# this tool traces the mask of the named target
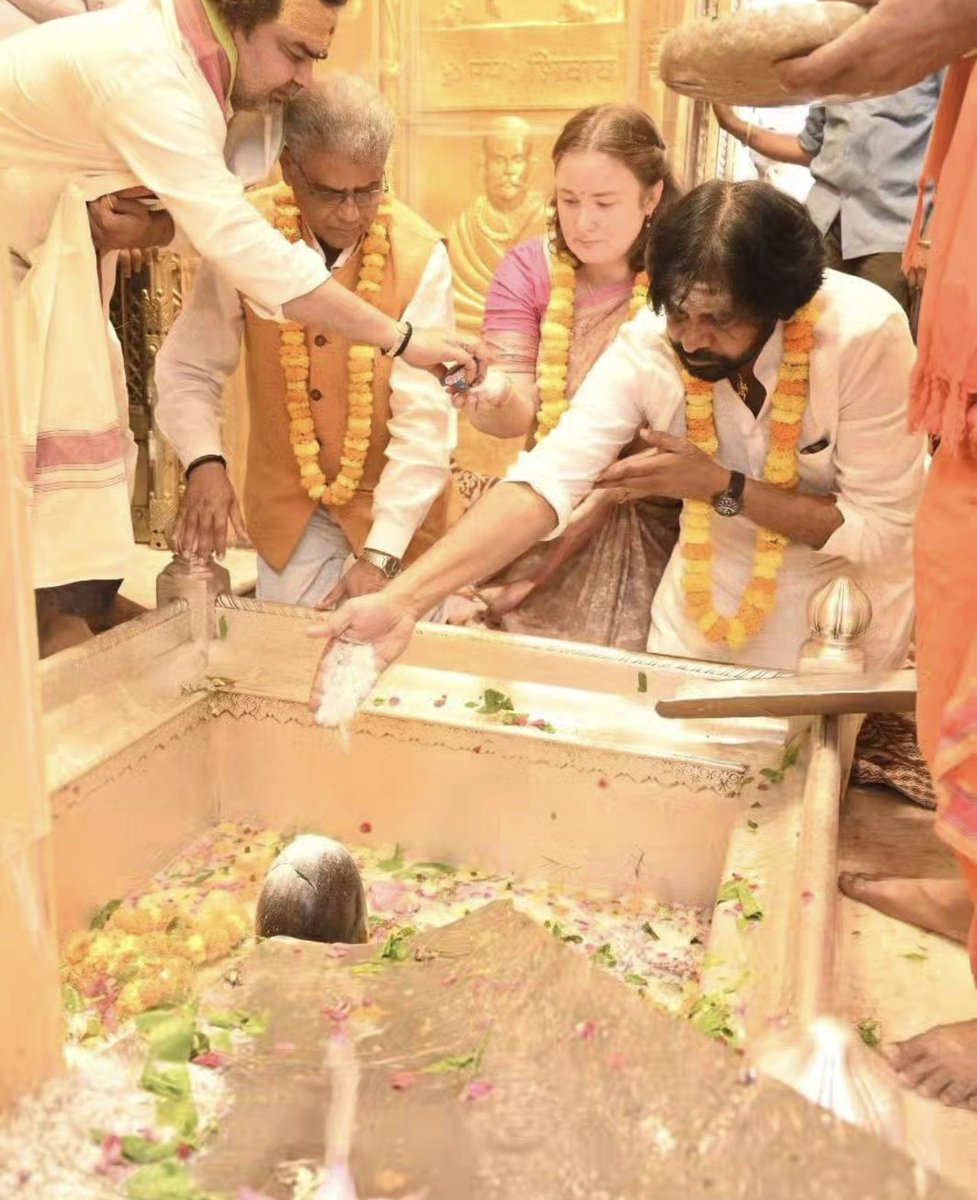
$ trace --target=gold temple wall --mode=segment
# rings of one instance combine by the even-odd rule
[[[552,178],[549,156],[554,137],[570,115],[587,105],[608,101],[636,101],[651,113],[662,131],[676,172],[689,185],[723,172],[724,144],[706,107],[669,92],[656,76],[659,44],[668,30],[696,16],[729,11],[735,0],[350,0],[343,10],[328,67],[360,72],[382,90],[398,114],[399,128],[389,172],[395,192],[448,236],[454,269],[459,327],[476,336],[480,329],[485,290],[501,257],[514,244],[543,231]],[[139,380],[129,393],[145,393],[144,414],[135,396],[133,424],[147,426],[149,498],[141,488],[134,509],[138,538],[160,544],[160,521],[172,512],[179,474],[171,456],[151,431],[151,385],[143,378],[160,334],[151,319],[145,329],[149,352],[127,353],[127,367]],[[228,387],[225,416],[232,479],[241,494],[247,433],[246,401],[240,371]],[[485,438],[463,422],[459,458],[468,467],[496,474],[514,457],[519,443]],[[155,313],[176,275],[163,260],[142,303]]]

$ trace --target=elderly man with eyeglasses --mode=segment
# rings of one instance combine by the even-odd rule
[[[193,555],[224,554],[229,524],[258,549],[258,598],[307,606],[326,605],[381,589],[400,569],[403,557],[417,554],[444,532],[451,455],[457,436],[456,416],[446,393],[432,374],[352,343],[328,330],[274,322],[257,316],[220,274],[219,264],[204,263],[189,301],[156,359],[157,423],[184,463],[188,485],[172,536],[179,551]],[[395,116],[380,95],[358,77],[335,72],[287,104],[281,165],[284,183],[251,194],[256,207],[288,238],[302,240],[321,253],[333,277],[392,317],[420,326],[454,326],[451,269],[442,237],[406,205],[389,196],[385,170],[395,127]],[[226,380],[236,366],[244,345],[250,426],[243,518],[227,472],[221,437],[221,400]]]

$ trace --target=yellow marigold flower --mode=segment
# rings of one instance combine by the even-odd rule
[[[379,285],[369,280],[362,280],[357,286],[357,292],[364,294],[378,294],[381,289]]]
[[[741,620],[737,616],[729,619],[726,636],[727,642],[730,648],[735,649],[740,647],[746,643],[748,637],[746,628]]]
[[[348,356],[352,359],[364,359],[372,361],[375,354],[375,347],[357,344],[350,347]]]

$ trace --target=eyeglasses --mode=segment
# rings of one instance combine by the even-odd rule
[[[385,175],[380,186],[362,189],[338,189],[311,181],[293,158],[293,163],[309,192],[326,208],[337,209],[343,206],[347,200],[352,200],[359,210],[367,210],[378,204],[389,191],[389,185]]]

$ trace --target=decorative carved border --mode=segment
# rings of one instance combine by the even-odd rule
[[[660,758],[616,749],[519,738],[518,747],[513,733],[500,735],[490,728],[484,729],[429,722],[422,718],[365,712],[358,716],[353,736],[378,742],[389,741],[488,757],[627,780],[639,784],[653,783],[664,788],[685,788],[694,792],[710,791],[726,797],[738,797],[748,772],[745,765],[678,755],[673,758]],[[206,702],[210,716],[264,721],[315,728],[313,716],[302,702],[266,698],[249,693],[229,691],[211,693]]]
[[[130,744],[126,748],[54,791],[51,796],[52,819],[56,821],[60,815],[71,811],[95,792],[136,771],[140,765],[157,753],[168,749],[192,731],[211,722],[212,714],[204,697],[196,703]]]

